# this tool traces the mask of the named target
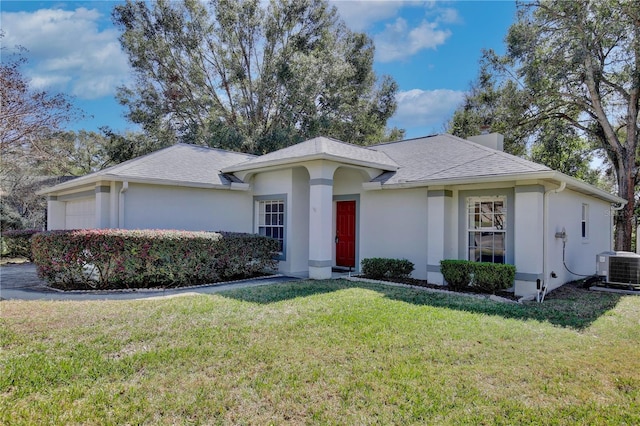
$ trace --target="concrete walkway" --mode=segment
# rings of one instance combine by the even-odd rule
[[[245,280],[221,284],[215,284],[173,289],[146,289],[124,290],[94,291],[61,291],[53,289],[47,286],[46,282],[38,278],[34,264],[25,263],[23,264],[10,264],[0,266],[0,300],[75,300],[79,301],[88,300],[124,300],[147,299],[198,294],[210,294],[239,288],[252,287],[299,280],[298,278],[279,276]]]

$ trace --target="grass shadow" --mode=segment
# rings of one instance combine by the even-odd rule
[[[569,283],[550,293],[544,303],[528,302],[519,304],[499,302],[473,297],[430,292],[412,288],[343,280],[310,281],[304,280],[250,288],[246,288],[221,292],[220,295],[239,300],[255,303],[266,304],[338,291],[351,288],[359,288],[376,291],[388,298],[417,305],[424,305],[475,313],[500,316],[505,318],[546,322],[559,326],[582,330],[587,328],[602,315],[616,306],[622,296],[618,294],[595,292],[580,288],[579,283]]]

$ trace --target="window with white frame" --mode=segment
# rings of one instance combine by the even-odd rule
[[[468,259],[472,261],[483,262],[502,263],[506,263],[506,236],[507,222],[506,196],[499,196],[497,197],[470,197],[467,201],[467,223],[468,245]]]
[[[589,205],[587,204],[582,204],[581,221],[581,235],[584,240],[588,239],[588,234],[589,230],[588,227]]]
[[[258,234],[276,239],[279,243],[279,253],[284,253],[285,218],[285,205],[284,200],[279,200],[260,200],[256,201],[256,221]]]

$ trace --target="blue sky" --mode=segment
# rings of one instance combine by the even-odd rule
[[[448,119],[477,75],[478,62],[483,48],[504,52],[504,36],[515,18],[515,1],[332,1],[350,29],[366,32],[375,41],[376,53],[374,67],[378,75],[390,74],[399,85],[398,110],[388,124],[406,129],[408,138],[443,132]],[[131,77],[126,57],[120,48],[117,29],[111,24],[110,13],[116,1],[3,1],[0,5],[0,25],[5,34],[2,44],[8,48],[18,44],[28,49],[28,63],[22,72],[30,79],[32,87],[72,95],[76,106],[84,110],[89,118],[69,125],[70,129],[98,130],[100,126],[108,126],[117,131],[136,130],[122,117],[125,111],[114,99],[116,87],[127,83]]]

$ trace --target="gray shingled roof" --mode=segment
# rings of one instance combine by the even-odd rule
[[[401,167],[395,172],[385,173],[373,180],[385,185],[410,182],[415,182],[454,179],[470,177],[478,178],[551,171],[548,167],[450,135],[443,134],[426,137],[372,146],[369,148],[385,153]]]
[[[246,161],[255,157],[251,155],[185,144],[176,144],[164,149],[148,154],[73,180],[64,184],[47,189],[44,193],[51,192],[71,184],[76,185],[84,181],[91,182],[101,179],[109,180],[156,181],[170,181],[180,185],[213,186],[227,186],[233,180],[223,174],[220,169],[228,166]]]
[[[399,166],[383,152],[365,147],[349,144],[333,139],[325,137],[318,137],[254,158],[246,162],[222,169],[226,172],[231,172],[249,170],[276,165],[287,164],[312,159],[323,158],[346,161],[350,163],[379,168],[385,170],[396,170]]]

